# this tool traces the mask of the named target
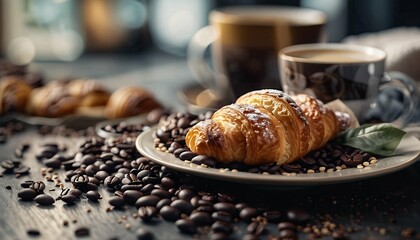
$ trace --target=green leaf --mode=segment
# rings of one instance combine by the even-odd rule
[[[390,156],[394,153],[400,142],[406,133],[388,123],[382,123],[384,124],[364,125],[357,128],[350,129],[342,133],[334,140],[336,143],[360,149],[364,151],[378,155],[385,156]]]

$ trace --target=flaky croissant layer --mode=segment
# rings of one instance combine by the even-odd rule
[[[213,157],[220,162],[227,163],[235,161],[251,165],[270,163],[285,164],[298,159],[311,151],[322,147],[342,130],[348,127],[350,122],[349,116],[340,114],[340,120],[334,112],[312,97],[302,94],[291,97],[278,90],[258,90],[246,94],[237,99],[236,103],[223,107],[214,113],[211,119],[200,122],[189,131],[186,136],[186,144],[193,152]]]

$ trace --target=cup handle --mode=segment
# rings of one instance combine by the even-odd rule
[[[406,126],[413,116],[416,110],[418,102],[418,91],[413,79],[407,75],[401,72],[395,71],[390,72],[385,72],[381,82],[380,91],[381,91],[388,87],[392,87],[400,90],[400,91],[405,97],[405,104],[408,99],[408,108],[404,108],[402,114],[395,120],[391,123],[399,127],[403,127]]]
[[[188,66],[195,79],[204,87],[208,89],[214,90],[217,88],[216,79],[215,81],[216,74],[210,66],[208,62],[205,58],[205,53],[207,49],[216,39],[216,33],[213,26],[208,25],[202,28],[194,34],[190,41],[188,45],[187,52],[187,60]]]

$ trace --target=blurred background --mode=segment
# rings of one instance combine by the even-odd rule
[[[363,1],[345,0],[238,0],[216,0],[212,1],[202,0],[99,0],[18,0],[12,1],[0,0],[0,55],[12,58],[17,64],[25,64],[32,61],[74,61],[84,54],[103,52],[126,52],[139,54],[150,49],[155,48],[174,55],[185,56],[186,46],[193,34],[208,23],[207,15],[211,9],[224,6],[257,4],[262,5],[286,5],[307,7],[321,10],[327,14],[329,20],[328,27],[328,41],[337,42],[350,35],[355,35],[368,32],[375,32],[399,26],[420,26],[420,18],[417,11],[420,6],[420,2],[412,0],[367,0]]]
[[[411,0],[275,0],[99,0],[0,0],[0,57],[6,58],[18,65],[29,65],[41,72],[46,79],[53,80],[70,77],[85,77],[103,80],[111,89],[126,83],[143,85],[147,88],[155,88],[151,82],[176,83],[177,88],[170,91],[178,91],[193,81],[185,60],[187,45],[194,33],[208,24],[208,13],[215,8],[234,5],[287,5],[318,9],[326,13],[328,18],[327,33],[329,42],[341,42],[349,36],[378,32],[403,26],[419,32],[416,27],[420,26],[420,18],[418,14],[420,1]],[[169,90],[157,98],[169,98],[171,94]],[[420,32],[416,41],[420,54]]]

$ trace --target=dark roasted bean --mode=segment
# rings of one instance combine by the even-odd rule
[[[230,239],[229,236],[230,235],[223,232],[215,232],[210,235],[210,240],[225,240]]]
[[[93,177],[96,173],[97,171],[98,173],[99,169],[96,165],[91,164],[93,165],[88,165],[85,170],[86,174],[89,176]]]
[[[228,234],[231,234],[233,230],[232,226],[229,223],[221,221],[216,221],[211,225],[211,229],[215,232],[220,232]]]
[[[107,176],[104,180],[104,185],[108,187],[109,188],[114,188],[119,184],[121,183],[121,178],[120,178],[116,176]]]
[[[149,221],[156,216],[157,212],[157,211],[156,207],[150,206],[143,206],[138,209],[138,214],[140,218],[144,221]]]
[[[37,182],[33,182],[29,187],[30,188],[37,192],[37,193],[41,193],[45,190],[45,186],[44,182],[40,181],[35,181]]]
[[[159,210],[164,206],[168,206],[170,205],[172,201],[169,199],[161,199],[156,205],[157,209],[159,209]]]
[[[161,189],[153,189],[151,192],[152,195],[155,195],[161,198],[171,198],[173,195],[169,192],[165,190]]]
[[[239,214],[240,219],[245,220],[243,221],[250,222],[254,217],[255,219],[258,215],[258,211],[254,208],[250,207],[246,207],[242,209]]]
[[[156,206],[156,205],[161,199],[160,197],[153,195],[146,195],[148,196],[143,196],[138,199],[135,203],[135,206],[138,208],[142,206]]]
[[[132,204],[134,204],[139,198],[143,196],[143,193],[137,190],[127,190],[123,192],[123,197],[127,203]]]
[[[297,238],[295,232],[289,229],[284,229],[279,231],[279,237],[282,239],[291,239],[289,240],[295,239]]]
[[[211,214],[209,214],[205,212],[193,212],[189,217],[197,226],[201,226],[208,225],[212,223],[212,219],[210,215]]]
[[[30,167],[22,165],[19,166],[13,169],[13,172],[16,174],[24,175],[29,173],[30,169]]]
[[[78,199],[82,194],[82,192],[78,189],[71,189],[68,194],[70,194],[76,196]]]
[[[183,148],[178,148],[180,149],[176,149],[173,154],[177,157],[179,157],[181,153],[186,152],[184,151],[189,151],[187,149]]]
[[[20,186],[23,188],[30,188],[30,186],[35,182],[31,180],[27,180],[27,181],[21,183]]]
[[[169,205],[176,208],[181,212],[183,213],[190,214],[192,212],[193,208],[193,207],[190,202],[180,199],[178,199],[174,201]]]
[[[298,209],[292,209],[287,212],[287,216],[290,221],[296,224],[303,224],[307,222],[309,220],[310,216],[308,213],[302,210]]]
[[[217,221],[230,222],[234,219],[233,218],[231,214],[227,212],[221,211],[215,211],[217,212],[213,212],[211,216],[213,220]]]
[[[3,169],[5,169],[5,171],[11,171],[16,167],[12,160],[5,160],[0,163],[2,164],[0,164]]]
[[[221,202],[214,204],[214,208],[218,211],[223,211],[228,212],[233,215],[236,215],[237,212],[235,206],[231,203],[224,202]]]
[[[95,202],[99,200],[100,198],[101,200],[101,195],[96,191],[91,191],[93,190],[89,191],[86,193],[86,197],[91,201]]]
[[[189,151],[184,151],[186,152],[182,152],[179,156],[180,159],[183,160],[191,160],[196,156],[198,155],[193,152]]]
[[[281,166],[284,168],[282,169],[284,169],[288,172],[298,172],[302,170],[302,167],[298,164],[285,164]]]
[[[163,187],[164,185],[164,188],[168,189],[173,187],[175,185],[175,181],[172,179],[168,177],[164,177],[161,179],[161,183]]]
[[[163,206],[160,210],[159,212],[160,214],[165,220],[174,222],[175,221],[180,218],[181,213],[178,209],[170,206]]]
[[[27,232],[28,235],[30,236],[37,237],[35,236],[40,236],[41,234],[39,230],[35,229],[28,229]]]
[[[188,219],[180,219],[175,222],[175,223],[177,227],[180,231],[184,233],[193,234],[197,232],[197,229],[194,222],[192,220]]]
[[[295,231],[296,229],[296,225],[290,222],[280,222],[277,226],[278,230],[289,229]]]
[[[136,232],[136,236],[137,240],[153,240],[154,238],[154,237],[153,233],[143,228],[139,228]]]
[[[253,222],[251,222],[247,227],[247,232],[252,234],[259,235],[263,234],[266,230],[265,225],[263,222],[255,221]]]
[[[37,192],[32,189],[28,188],[24,189],[23,189],[18,192],[17,196],[24,201],[32,201],[38,194]]]
[[[90,230],[88,228],[84,227],[80,227],[75,230],[75,235],[78,237],[82,237],[89,236],[90,234]]]
[[[60,168],[62,163],[59,159],[54,157],[54,158],[44,160],[43,163],[46,167],[49,167],[54,169],[58,169]]]
[[[177,194],[179,198],[184,200],[187,201],[191,201],[191,200],[195,195],[195,193],[190,189],[184,189],[180,190],[178,194]]]
[[[98,179],[102,181],[103,180],[110,175],[109,174],[107,171],[101,170],[102,171],[98,171],[94,176]]]
[[[71,205],[75,203],[78,199],[76,196],[69,194],[62,196],[61,199],[63,201],[69,205]]]
[[[40,194],[34,198],[35,202],[39,204],[40,205],[44,206],[48,206],[52,205],[55,201],[54,198],[49,195],[45,194]]]
[[[255,235],[253,234],[248,233],[242,236],[242,240],[258,240],[261,238],[257,235]]]
[[[124,206],[125,204],[125,202],[123,198],[118,196],[113,196],[109,198],[108,203],[113,206],[117,208],[120,208]]]

